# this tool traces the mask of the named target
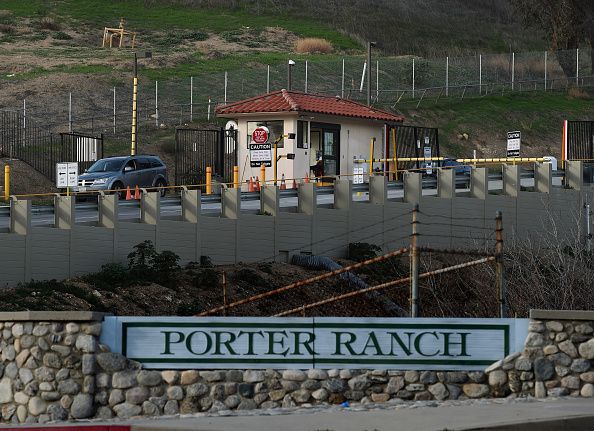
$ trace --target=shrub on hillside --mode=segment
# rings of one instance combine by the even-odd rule
[[[295,45],[295,52],[300,53],[308,53],[312,54],[316,53],[321,54],[327,54],[332,52],[333,50],[331,43],[324,39],[318,38],[304,38],[297,41]]]
[[[72,38],[70,35],[64,32],[60,31],[59,31],[55,33],[54,32],[53,38],[57,40],[71,40]]]
[[[43,17],[37,22],[37,27],[40,29],[56,31],[59,31],[61,28],[60,24],[50,17]]]

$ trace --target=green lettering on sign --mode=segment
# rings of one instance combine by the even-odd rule
[[[436,340],[440,339],[436,332],[422,332],[417,335],[417,336],[414,342],[414,345],[416,352],[423,356],[428,357],[430,357],[435,356],[439,354],[439,349],[434,353],[426,353],[422,352],[421,348],[421,344],[422,338],[426,336],[427,335],[432,335]]]
[[[351,355],[357,355],[351,345],[353,343],[356,341],[356,334],[348,332],[331,332],[335,335],[335,350],[334,355],[346,355],[342,352],[341,346],[342,344]],[[347,340],[342,340],[342,335],[346,335],[350,338]]]
[[[171,344],[175,344],[183,342],[183,341],[185,337],[183,333],[178,331],[161,331],[161,333],[165,335],[165,350],[160,354],[162,355],[169,354],[167,355],[173,354],[171,351]],[[173,341],[171,336],[174,334],[178,335],[177,340]]]
[[[452,333],[442,332],[444,339],[444,347],[442,356],[468,356],[466,349],[467,345],[466,338],[470,333]],[[460,346],[460,355],[454,355],[450,354],[450,346],[455,345]],[[460,342],[456,342],[450,341],[450,336],[459,334],[460,338]]]
[[[269,348],[267,354],[272,355],[280,355],[285,356],[289,353],[289,348],[287,348],[283,351],[278,352],[274,350],[277,343],[282,348],[284,348],[287,335],[286,331],[265,331],[269,338]],[[276,339],[276,335],[282,335],[283,337],[279,339]]]

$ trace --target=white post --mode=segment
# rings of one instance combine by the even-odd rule
[[[156,79],[155,84],[155,125],[158,129],[159,125],[159,120],[158,101],[158,82]]]
[[[228,78],[227,71],[225,71],[224,80],[224,103],[226,106],[227,102],[227,88]]]
[[[114,85],[113,90],[113,132],[115,135],[116,131],[116,88]]]
[[[512,91],[514,91],[514,86],[516,79],[516,53],[514,52],[512,52]]]
[[[415,60],[413,57],[412,62],[412,94],[413,100],[415,97]]]
[[[207,120],[210,121],[211,105],[211,98],[209,97],[208,101],[208,105]]]
[[[26,99],[23,99],[23,129],[26,129]]]
[[[270,91],[270,65],[267,65],[267,93],[271,92]]]
[[[377,60],[376,63],[376,103],[379,99],[379,93],[380,95],[379,88],[379,60]]]
[[[345,61],[343,57],[342,62],[342,71],[341,90],[341,98],[344,98],[345,82]]]
[[[363,91],[365,75],[367,66],[367,62],[364,62],[364,64],[362,76],[361,80],[360,89],[359,91],[361,92]]]
[[[579,86],[579,48],[576,48],[576,86],[580,87]]]
[[[69,132],[72,132],[72,94],[73,93],[69,92]]]
[[[445,94],[447,98],[449,95],[449,56],[446,56],[446,84],[445,82],[446,87]]]
[[[590,252],[591,250],[591,239],[590,214],[590,204],[586,204],[586,220],[587,228],[586,235],[587,251]]]
[[[304,92],[307,93],[308,91],[308,62],[306,59],[305,64],[305,83]]]
[[[547,91],[547,55],[548,55],[547,51],[545,51],[545,91]]]
[[[193,120],[193,77],[191,77],[190,84],[190,122],[194,121]]]
[[[482,95],[482,55],[483,54],[479,55],[479,94]]]

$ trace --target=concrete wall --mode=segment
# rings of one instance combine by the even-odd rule
[[[471,193],[455,194],[451,188],[453,176],[446,171],[440,175],[438,196],[421,196],[419,174],[408,174],[405,180],[405,198],[388,200],[385,177],[372,177],[368,202],[352,202],[352,185],[347,180],[336,183],[333,207],[317,207],[317,187],[312,183],[300,185],[297,208],[280,208],[278,190],[271,186],[264,188],[261,195],[261,215],[240,212],[238,190],[224,189],[221,215],[201,214],[199,191],[185,191],[182,200],[183,215],[174,220],[161,220],[156,193],[143,194],[141,202],[141,221],[135,222],[118,220],[115,195],[100,198],[100,221],[94,226],[73,224],[75,208],[70,197],[56,197],[56,227],[31,227],[31,209],[28,201],[13,200],[11,206],[11,227],[9,233],[0,233],[0,286],[10,286],[33,279],[61,279],[99,270],[102,264],[113,262],[124,262],[134,246],[146,240],[153,240],[158,250],[170,250],[180,255],[182,265],[208,255],[215,264],[231,264],[237,262],[286,261],[295,253],[325,254],[336,257],[345,256],[349,242],[368,242],[390,251],[408,244],[411,227],[411,210],[416,202],[420,207],[420,245],[451,248],[474,248],[493,245],[495,211],[503,211],[504,241],[527,240],[538,243],[553,231],[558,232],[556,240],[566,238],[572,242],[585,236],[583,202],[592,198],[592,192],[579,182],[567,184],[573,188],[552,188],[545,192],[525,192],[506,186],[504,195],[493,195],[485,192],[480,180],[485,173],[484,169],[476,169]],[[507,175],[519,175],[518,169]]]

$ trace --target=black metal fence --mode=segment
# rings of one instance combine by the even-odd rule
[[[393,127],[396,133],[396,154],[398,158],[440,157],[440,152],[438,130],[437,128],[430,128],[414,126],[397,125]],[[398,162],[398,170],[414,169],[422,167],[423,162]],[[394,151],[392,137],[392,128],[389,129],[389,143],[387,153],[389,158],[394,158]],[[438,165],[435,161],[433,165]]]
[[[73,133],[52,134],[18,112],[10,111],[0,111],[0,152],[1,156],[22,160],[51,180],[55,182],[56,174],[56,162],[78,162],[80,173],[96,160],[103,157],[103,136],[97,137]]]
[[[568,160],[587,160],[594,161],[594,121],[567,121],[567,154],[566,156]]]
[[[180,185],[187,185],[206,184],[206,168],[210,166],[213,170],[213,178],[226,183],[233,182],[233,168],[237,163],[237,130],[231,129],[176,129],[175,142],[175,184]]]

